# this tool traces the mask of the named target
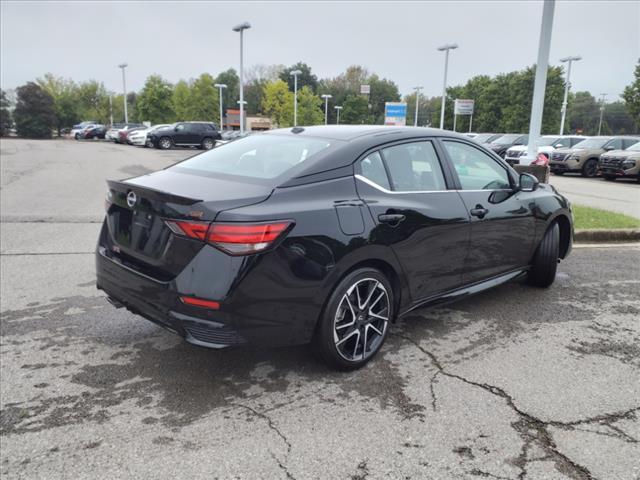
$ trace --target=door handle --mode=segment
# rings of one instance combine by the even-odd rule
[[[481,205],[477,203],[476,207],[470,210],[470,214],[477,217],[481,219],[484,218],[487,213],[489,213],[489,210],[485,208]]]
[[[394,226],[406,219],[405,215],[401,214],[382,214],[378,215],[378,220],[382,223],[386,223],[391,225]]]

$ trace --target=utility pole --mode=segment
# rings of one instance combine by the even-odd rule
[[[445,60],[444,77],[442,98],[441,107],[440,125],[440,129],[444,129],[445,106],[446,100],[446,91],[447,79],[448,67],[449,51],[458,48],[458,44],[447,44],[443,46],[437,48],[438,51],[445,51]]]
[[[123,92],[124,96],[123,100],[124,104],[124,116],[125,124],[129,123],[128,122],[127,100],[126,80],[125,75],[125,69],[128,65],[127,63],[123,63],[117,66],[122,69]]]
[[[526,155],[520,157],[520,164],[525,165],[529,165],[536,159],[540,135],[548,69],[548,64],[553,22],[555,5],[555,0],[546,0],[543,4],[543,9],[540,34],[532,103],[530,121],[528,146]]]
[[[600,115],[598,129],[598,136],[602,135],[601,134],[601,130],[603,121],[603,117],[605,106],[605,101],[607,94],[608,93],[601,93],[601,98]]]
[[[416,92],[415,112],[414,121],[414,127],[418,127],[418,120],[419,100],[420,92],[423,88],[423,86],[417,86],[413,88]]]
[[[559,60],[564,63],[568,63],[567,71],[567,75],[564,93],[564,97],[562,105],[561,115],[561,119],[559,135],[563,135],[564,130],[567,107],[568,93],[570,86],[570,79],[572,62],[581,60],[582,56],[574,56],[566,57]]]

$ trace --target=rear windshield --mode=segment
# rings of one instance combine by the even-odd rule
[[[290,169],[306,161],[332,144],[329,140],[315,138],[278,135],[262,135],[258,134],[239,139],[220,146],[182,162],[171,168],[200,171],[201,172],[235,175],[259,179],[268,179],[278,177]]]
[[[494,139],[494,137],[499,137],[498,135],[494,134],[480,134],[473,138],[476,142],[480,143],[484,143],[490,141]]]

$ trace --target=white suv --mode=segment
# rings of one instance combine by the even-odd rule
[[[555,135],[547,135],[540,137],[537,154],[543,153],[549,159],[552,151],[558,148],[569,148],[587,138],[586,136],[568,135],[563,136]],[[528,145],[517,145],[509,148],[506,153],[505,159],[510,165],[519,164],[519,158],[527,153]]]
[[[145,129],[137,130],[128,135],[128,140],[132,145],[145,147],[149,146],[147,139],[147,134],[159,129],[168,127],[172,126],[169,124],[160,124]]]

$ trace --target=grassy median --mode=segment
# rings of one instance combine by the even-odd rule
[[[640,219],[635,218],[630,216],[614,212],[574,204],[572,207],[574,218],[575,229],[621,229],[640,228]]]

